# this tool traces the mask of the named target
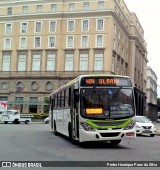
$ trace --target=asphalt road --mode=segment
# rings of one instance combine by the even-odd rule
[[[105,162],[112,161],[160,161],[160,136],[151,137],[143,136],[139,136],[134,140],[129,141],[127,140],[122,141],[119,146],[113,147],[108,143],[104,142],[94,143],[88,143],[84,145],[74,145],[69,142],[67,138],[61,135],[56,137],[50,130],[48,124],[38,123],[31,123],[27,125],[23,124],[14,125],[16,124],[0,124],[0,161],[107,161]],[[96,169],[109,169],[106,167],[102,168],[96,167],[76,167],[78,168],[72,167],[65,168],[57,167],[52,168],[40,168],[43,169],[69,169]],[[117,167],[109,168],[110,169],[128,169],[124,167]],[[140,167],[136,168],[134,167],[129,169],[144,169],[144,167]],[[145,169],[158,169],[160,168],[146,167]],[[39,169],[38,167],[33,169]],[[16,169],[15,167],[11,169]],[[27,169],[26,167],[22,169]]]

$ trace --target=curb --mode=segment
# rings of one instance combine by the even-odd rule
[[[36,124],[45,124],[45,122],[36,122],[32,121],[29,123]]]

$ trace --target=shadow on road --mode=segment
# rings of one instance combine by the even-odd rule
[[[130,149],[130,145],[128,142],[127,145],[128,147],[125,146],[120,143],[119,145],[115,146],[109,143],[111,142],[107,141],[100,141],[84,142],[80,142],[82,143],[75,141],[77,142],[72,143],[69,139],[69,138],[63,135],[58,133],[57,135],[64,140],[65,140],[70,144],[81,148],[94,149]]]

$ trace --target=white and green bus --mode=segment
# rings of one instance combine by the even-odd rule
[[[82,75],[74,79],[66,84],[55,91],[50,95],[50,125],[56,136],[59,133],[69,137],[72,142],[79,141],[77,142],[96,141],[108,141],[114,145],[118,145],[122,139],[133,139],[136,137],[135,122],[135,108],[134,93],[131,81],[129,77],[125,76],[114,75],[100,74],[94,74],[90,75]]]

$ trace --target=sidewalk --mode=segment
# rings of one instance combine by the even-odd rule
[[[156,130],[156,134],[159,135],[160,135],[160,122],[153,122],[154,126],[155,124]]]
[[[31,123],[44,123],[44,120],[42,119],[33,119],[32,118]]]

